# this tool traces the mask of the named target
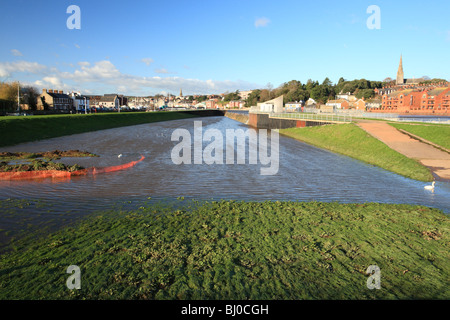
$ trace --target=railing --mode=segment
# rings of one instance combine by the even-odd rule
[[[296,112],[294,113],[271,113],[269,116],[272,118],[277,118],[294,119],[310,121],[323,122],[331,122],[335,123],[338,122],[343,123],[347,123],[352,122],[352,116],[348,114],[344,114],[340,115],[332,113],[324,114],[300,113]]]
[[[442,124],[446,124],[450,125],[450,118],[437,117],[423,118],[419,118],[405,117],[403,118],[399,118],[395,121],[402,122],[418,122],[427,123]]]

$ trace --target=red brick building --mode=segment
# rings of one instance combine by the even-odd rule
[[[233,101],[235,100],[228,102],[228,108],[241,108],[244,104],[244,102],[242,101]]]
[[[357,101],[351,102],[350,103],[349,109],[353,109],[365,111],[366,107],[366,103],[364,99],[358,99]]]
[[[440,87],[429,87],[412,89],[399,90],[382,96],[382,106],[378,109],[370,109],[374,112],[386,112],[401,113],[430,115],[435,114],[450,115],[450,86]]]
[[[206,108],[209,109],[214,109],[218,108],[218,102],[217,104],[218,99],[210,99],[206,101]]]

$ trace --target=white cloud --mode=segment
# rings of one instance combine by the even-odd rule
[[[255,27],[257,28],[261,27],[265,27],[271,22],[270,19],[269,19],[265,17],[261,17],[261,18],[256,19],[254,23]]]
[[[59,78],[54,76],[53,77],[47,76],[49,77],[45,77],[41,80],[37,80],[35,83],[37,85],[41,86],[56,87],[60,88],[59,87],[63,86],[63,84]]]
[[[161,68],[153,70],[155,71],[155,73],[163,74],[167,74],[171,73],[166,69],[164,68]]]
[[[20,51],[16,49],[12,49],[11,52],[13,56],[23,56],[23,55]]]
[[[34,62],[22,61],[17,61],[13,62],[0,62],[0,77],[6,77],[10,76],[10,74],[18,72],[31,73],[35,74],[40,73],[41,73],[47,70],[47,67],[38,63]]]
[[[79,49],[80,49],[80,46],[78,44],[74,44],[75,47]]]
[[[127,74],[120,72],[110,61],[105,60],[92,63],[82,61],[75,65],[75,70],[71,71],[62,71],[54,67],[49,67],[33,62],[28,62],[24,61],[7,63],[0,63],[0,76],[13,73],[27,72],[39,75],[41,77],[32,83],[39,88],[51,88],[59,90],[69,91],[73,90],[88,93],[92,93],[101,94],[111,92],[115,92],[133,95],[133,94],[140,95],[155,94],[162,91],[178,93],[181,87],[184,93],[195,94],[216,94],[226,92],[232,92],[238,90],[245,90],[259,87],[255,84],[240,80],[235,81],[225,80],[211,80],[189,79],[172,76],[163,76],[145,77]]]
[[[76,69],[73,73],[67,72],[60,73],[60,76],[66,79],[75,81],[76,82],[91,82],[113,79],[120,77],[120,73],[114,65],[109,61],[104,60],[95,63],[91,68],[90,63],[84,62],[79,62],[81,69]]]
[[[152,63],[154,62],[154,60],[150,58],[142,58],[140,61],[144,63],[148,66]]]
[[[81,61],[77,63],[79,66],[84,67],[90,66],[90,63],[85,61]]]

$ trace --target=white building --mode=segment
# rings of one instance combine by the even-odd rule
[[[336,95],[335,99],[338,100],[343,99],[349,101],[356,101],[356,96],[349,93],[345,94],[340,94]]]
[[[69,95],[69,96],[73,101],[73,105],[77,113],[78,112],[85,111],[86,108],[88,112],[90,109],[90,98],[87,96],[80,95],[82,94],[78,92],[71,92]]]
[[[314,99],[310,98],[306,101],[306,106],[310,106],[309,107],[317,105],[317,103]]]
[[[241,91],[239,92],[239,96],[240,96],[242,100],[247,100],[248,96],[255,90],[248,90],[246,91]]]
[[[105,95],[100,98],[99,105],[101,107],[114,109],[118,109],[120,104],[118,97],[118,95]]]
[[[303,102],[301,101],[299,102],[287,102],[285,105],[285,110],[288,111],[294,111],[301,110],[302,106],[303,106]]]

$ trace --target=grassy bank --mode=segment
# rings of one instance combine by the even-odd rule
[[[450,150],[450,125],[435,125],[413,124],[389,123],[392,126],[398,129],[402,129],[406,131],[422,138],[431,142],[448,150]]]
[[[393,150],[358,127],[354,124],[344,124],[340,125],[332,125],[302,128],[280,129],[280,133],[316,146],[357,159],[409,178],[421,181],[432,181],[433,177],[429,169],[422,165],[418,162],[403,155]]]
[[[63,115],[35,116],[30,116],[0,117],[0,147],[18,144],[19,143],[51,138],[67,135],[112,128],[154,122],[181,119],[193,117],[195,115],[179,112],[147,112],[124,113],[115,113]]]
[[[77,224],[40,239],[23,240],[16,245],[15,250],[0,256],[0,299],[431,299],[450,299],[449,283],[450,269],[448,262],[450,245],[449,240],[450,219],[439,210],[406,205],[270,202],[247,202],[221,201],[200,204],[189,202],[180,207],[149,205],[132,212],[107,212],[86,219]],[[369,290],[366,285],[368,276],[365,272],[370,265],[377,265],[381,270],[381,290]],[[77,265],[81,271],[81,290],[70,290],[65,286],[69,276],[66,272],[69,265]]]

